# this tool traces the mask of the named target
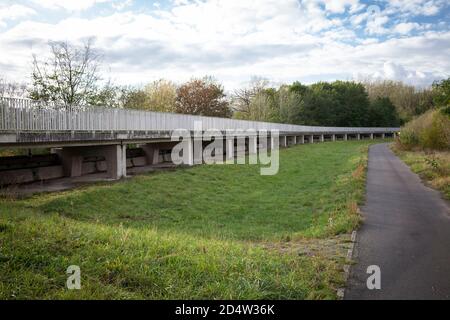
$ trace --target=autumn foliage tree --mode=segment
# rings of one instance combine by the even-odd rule
[[[175,112],[179,113],[219,117],[231,117],[232,113],[225,95],[223,87],[212,79],[210,78],[205,78],[201,79],[193,79],[179,87],[178,86],[175,107]]]

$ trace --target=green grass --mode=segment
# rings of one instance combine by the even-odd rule
[[[70,298],[91,299],[119,298],[174,299],[336,299],[336,288],[342,285],[342,259],[323,256],[302,256],[277,250],[269,250],[263,244],[269,243],[275,247],[308,239],[323,238],[352,231],[360,221],[355,207],[363,198],[368,141],[350,141],[299,146],[280,151],[280,172],[275,176],[260,176],[258,166],[242,165],[212,165],[146,175],[111,184],[98,184],[66,192],[38,195],[22,200],[0,199],[0,299]],[[81,266],[82,290],[66,290],[66,267],[75,264]]]
[[[398,145],[394,145],[392,148],[395,153],[410,167],[412,171],[418,174],[429,185],[434,188],[439,190],[443,193],[444,197],[450,200],[450,151],[440,151],[404,150]]]

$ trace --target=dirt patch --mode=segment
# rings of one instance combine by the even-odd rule
[[[268,243],[261,244],[262,247],[268,250],[274,250],[282,253],[291,254],[295,254],[301,256],[317,256],[324,257],[335,260],[345,259],[348,251],[352,247],[351,234],[343,234],[323,239],[302,239],[288,242]]]

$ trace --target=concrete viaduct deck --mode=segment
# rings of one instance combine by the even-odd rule
[[[213,130],[221,136],[223,157],[228,158],[238,150],[253,153],[262,148],[268,149],[288,146],[297,144],[330,141],[395,136],[400,128],[373,128],[305,126],[198,116],[96,107],[60,107],[41,103],[25,99],[0,98],[0,148],[52,148],[52,154],[44,161],[38,161],[32,157],[15,159],[0,159],[0,184],[20,183],[66,176],[75,177],[95,172],[107,172],[110,178],[118,179],[126,175],[127,168],[170,161],[170,151],[178,142],[171,139],[173,132],[181,129],[188,133],[193,142],[200,139],[202,147],[212,142],[197,134]],[[196,143],[191,143],[192,149]],[[192,165],[193,161],[186,164]]]

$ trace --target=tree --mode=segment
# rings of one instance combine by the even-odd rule
[[[2,77],[0,77],[0,97],[10,97],[25,98],[27,95],[27,88],[26,84],[22,83],[14,82],[10,82],[5,79]]]
[[[124,101],[123,107],[126,108],[133,109],[137,109],[141,110],[146,109],[142,106],[148,106],[148,98],[144,90],[140,89],[134,89],[133,88],[126,90],[124,93],[123,101]]]
[[[199,115],[221,117],[231,117],[231,110],[228,102],[225,98],[224,90],[222,86],[214,81],[213,79],[204,77],[203,79],[193,79],[177,88],[177,95],[175,107],[175,111],[178,113]]]
[[[442,79],[444,80],[434,82],[432,86],[433,94],[433,100],[436,106],[441,107],[450,107],[450,78],[446,78],[448,79]]]
[[[234,112],[234,117],[239,119],[254,120],[254,115],[252,101],[258,95],[266,89],[268,82],[266,79],[254,77],[252,78],[248,87],[240,89],[235,90],[232,99],[232,108]]]
[[[159,79],[147,85],[144,89],[145,94],[147,95],[147,104],[145,109],[154,111],[165,112],[174,112],[177,94],[177,89],[176,85],[172,82],[164,79]]]
[[[120,108],[124,107],[126,103],[128,98],[129,90],[127,87],[123,87],[115,85],[109,82],[101,88],[96,89],[95,93],[94,93],[87,98],[87,104],[92,106],[105,107],[116,108]]]
[[[31,98],[35,100],[51,101],[64,106],[81,106],[86,105],[92,96],[95,95],[99,78],[100,55],[92,48],[92,41],[88,40],[83,47],[74,46],[66,42],[50,42],[51,56],[47,61],[39,61],[36,55],[33,55],[33,69],[32,74],[33,88],[30,93]]]
[[[433,97],[432,92],[429,88],[418,89],[413,86],[405,84],[399,81],[384,80],[382,81],[367,81],[363,82],[371,102],[374,102],[376,99],[385,97],[389,98],[395,107],[399,115],[402,122],[406,122],[412,119],[412,118],[425,112],[433,107]]]
[[[368,112],[368,121],[367,126],[378,127],[396,127],[400,126],[400,119],[397,112],[395,107],[392,103],[388,97],[384,97],[382,98],[378,98],[370,103],[370,106]]]
[[[297,86],[294,90],[301,93],[298,100],[299,105],[294,107],[298,109],[294,114],[293,122],[297,124],[325,126],[364,126],[367,122],[367,111],[369,103],[366,91],[362,85],[354,82],[341,81],[337,81],[332,83],[325,82],[321,82],[311,85],[306,88]]]

